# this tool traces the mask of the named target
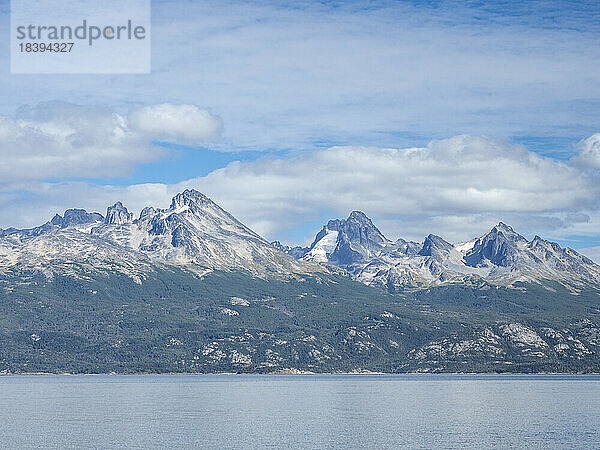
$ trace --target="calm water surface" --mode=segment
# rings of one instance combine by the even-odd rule
[[[164,376],[45,376],[0,377],[0,448],[12,448],[329,448],[600,448],[600,376],[555,376],[375,375],[305,375],[259,376],[217,375],[211,376],[168,375]]]

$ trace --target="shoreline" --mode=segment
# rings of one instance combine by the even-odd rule
[[[542,375],[553,376],[562,376],[571,375],[575,376],[600,375],[600,372],[438,372],[434,373],[430,372],[374,372],[370,371],[352,372],[321,372],[299,371],[277,371],[273,372],[258,373],[232,372],[208,372],[204,373],[194,372],[153,372],[119,373],[112,372],[106,373],[79,373],[61,372],[57,373],[49,372],[0,373],[0,377],[37,376],[83,377],[108,376],[179,376],[183,375],[188,376],[216,376],[220,375],[239,376],[270,376],[275,375],[280,376],[297,375],[318,376],[322,375],[331,376],[374,376],[372,375],[383,376],[422,375],[438,376],[449,375],[474,376],[508,376],[512,375],[519,376],[538,376]]]

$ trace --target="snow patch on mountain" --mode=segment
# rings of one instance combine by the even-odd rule
[[[308,261],[322,262],[327,262],[330,254],[333,253],[337,245],[337,240],[339,231],[327,229],[325,234],[311,249],[302,259]]]

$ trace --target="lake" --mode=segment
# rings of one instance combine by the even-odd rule
[[[0,376],[0,448],[256,448],[478,448],[494,446],[504,448],[600,448],[600,376],[594,375],[197,375],[144,375],[136,376]]]

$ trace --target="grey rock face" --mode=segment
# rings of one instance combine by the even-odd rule
[[[262,238],[244,225],[202,193],[189,189],[173,197],[169,209],[143,208],[139,218],[130,225],[115,223],[94,229],[94,233],[133,247],[154,259],[179,264],[190,264],[206,268],[228,269],[243,269],[258,274],[269,272],[289,273],[295,270],[302,272],[304,269],[302,264],[272,246]]]
[[[114,261],[137,277],[144,267],[154,263],[183,265],[201,270],[245,270],[257,275],[302,273],[326,270],[309,261],[337,266],[349,272],[362,282],[386,287],[391,290],[457,283],[511,285],[516,282],[550,280],[561,283],[576,292],[583,283],[600,287],[600,266],[573,250],[545,240],[537,236],[530,242],[507,225],[500,223],[484,236],[469,242],[453,245],[438,236],[429,234],[422,244],[401,239],[394,242],[386,238],[364,213],[354,210],[347,218],[329,221],[317,235],[310,247],[287,247],[278,242],[270,244],[199,191],[187,190],[174,197],[168,209],[144,208],[137,221],[120,202],[108,208],[106,217],[79,209],[70,209],[40,227],[25,230],[7,229],[0,232],[0,271],[11,267],[15,264],[47,271],[59,266],[62,259],[69,268],[74,260],[93,270]]]
[[[8,227],[10,228],[4,229],[5,230],[0,229],[0,237],[9,236],[7,235],[13,234],[19,231],[19,230],[13,227]]]
[[[436,235],[430,234],[425,240],[421,249],[418,254],[422,256],[436,256],[441,257],[446,253],[453,249],[453,246],[442,238]]]
[[[476,267],[488,261],[497,266],[508,267],[519,263],[521,253],[519,246],[527,244],[527,240],[522,236],[517,233],[510,227],[501,222],[487,234],[477,240],[473,248],[465,257],[466,264],[473,267]]]
[[[65,228],[70,226],[92,224],[104,220],[104,217],[98,213],[89,213],[82,209],[67,209],[63,216],[56,214],[50,222],[50,224],[61,228]]]
[[[105,224],[111,224],[118,225],[133,222],[133,216],[121,202],[117,202],[112,206],[108,207],[105,220]]]
[[[535,236],[533,240],[527,245],[527,250],[532,256],[530,257],[540,264],[559,272],[575,274],[586,279],[594,279],[598,265],[588,258],[569,248],[562,248],[556,243],[550,242],[539,237]]]
[[[383,250],[384,254],[390,257],[395,258],[401,258],[409,256],[417,256],[422,249],[422,245],[418,243],[404,240],[405,239],[399,238],[395,243],[385,246]]]
[[[199,191],[187,190],[174,197],[169,209],[144,208],[138,220],[133,220],[132,214],[119,202],[108,208],[106,219],[98,213],[89,214],[81,210],[68,211],[64,217],[58,215],[50,222],[33,230],[20,230],[6,237],[0,237],[0,272],[16,264],[25,267],[32,267],[45,273],[61,270],[63,258],[66,269],[74,262],[90,270],[106,270],[110,267],[134,277],[138,281],[144,279],[140,274],[153,264],[172,264],[202,273],[215,269],[224,270],[244,270],[259,276],[302,274],[309,270],[324,271],[317,266],[297,261],[292,257],[278,250]]]
[[[187,189],[181,193],[177,194],[172,200],[170,209],[175,210],[179,208],[189,207],[196,211],[200,210],[205,205],[212,207],[217,205],[209,198],[200,192],[193,189]]]
[[[356,263],[368,260],[383,248],[389,242],[367,216],[362,211],[352,211],[347,219],[343,220],[331,220],[317,236],[311,248],[312,249],[321,238],[329,231],[335,231],[338,233],[337,238],[337,244],[329,258],[332,263],[341,266],[349,266]]]
[[[143,208],[140,214],[139,221],[144,221],[151,217],[155,216],[156,215],[158,211],[156,208],[152,207],[146,207],[144,208]]]

